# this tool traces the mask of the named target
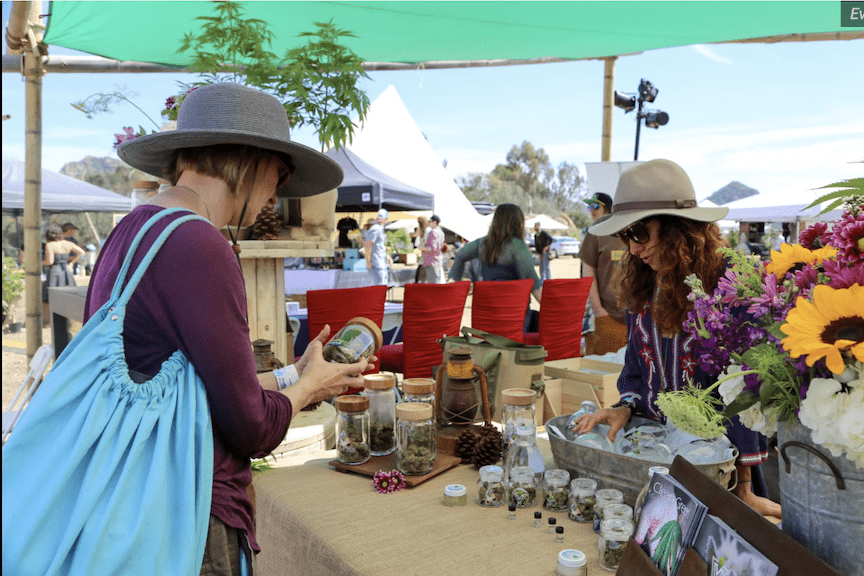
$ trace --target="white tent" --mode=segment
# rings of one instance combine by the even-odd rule
[[[525,228],[533,229],[536,222],[540,222],[541,229],[546,230],[565,230],[569,227],[544,214],[539,214],[539,215],[526,219],[525,224]]]
[[[488,226],[443,166],[441,160],[427,141],[396,91],[392,85],[370,104],[365,120],[355,134],[353,140],[347,147],[367,162],[401,182],[431,193],[435,195],[435,213],[441,217],[441,226],[449,229],[470,241],[486,234]]]

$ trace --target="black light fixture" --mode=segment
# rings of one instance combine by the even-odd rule
[[[647,127],[656,129],[668,123],[669,119],[669,115],[665,112],[658,110],[643,110],[643,106],[645,102],[654,102],[659,91],[651,82],[645,79],[641,79],[638,89],[638,94],[632,94],[615,91],[614,98],[614,106],[624,109],[626,113],[632,111],[638,103],[636,137],[634,155],[634,161],[638,159],[638,155],[640,131],[643,118]]]

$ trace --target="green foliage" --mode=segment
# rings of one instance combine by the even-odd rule
[[[110,112],[113,105],[124,102],[128,103],[138,110],[153,123],[158,131],[159,125],[137,105],[131,100],[139,95],[131,91],[125,86],[115,85],[114,91],[107,93],[97,93],[92,95],[81,101],[71,103],[71,106],[85,114],[89,120],[95,115]],[[139,127],[139,135],[147,133],[143,127]]]
[[[361,120],[365,117],[369,103],[368,97],[358,86],[359,79],[368,77],[362,67],[363,60],[339,42],[341,38],[354,36],[351,32],[337,28],[332,21],[325,23],[315,22],[316,31],[302,33],[298,36],[311,39],[308,43],[288,51],[282,58],[269,51],[273,35],[265,21],[244,17],[240,2],[215,2],[216,16],[197,18],[204,23],[200,32],[186,34],[178,52],[192,51],[193,57],[192,68],[201,74],[205,80],[198,85],[229,81],[256,87],[274,95],[282,102],[293,128],[308,124],[315,125],[322,148],[328,144],[338,146],[351,141],[355,130],[349,115],[354,110]],[[227,66],[230,72],[219,72]]]
[[[4,314],[8,313],[12,307],[20,297],[24,289],[24,270],[17,267],[15,259],[4,255],[2,267],[2,305]]]
[[[405,254],[413,252],[414,248],[410,237],[405,229],[398,229],[396,230],[389,230],[385,231],[385,244],[388,253],[394,253]]]

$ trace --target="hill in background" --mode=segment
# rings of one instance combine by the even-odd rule
[[[759,194],[758,190],[749,187],[737,181],[733,181],[711,194],[707,199],[718,205],[723,205],[738,200]]]
[[[128,197],[133,190],[129,176],[133,169],[127,164],[118,158],[88,156],[81,160],[67,163],[61,168],[60,173],[79,179]]]

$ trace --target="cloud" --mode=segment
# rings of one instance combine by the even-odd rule
[[[727,58],[721,56],[716,53],[713,49],[706,45],[702,44],[697,44],[691,46],[695,51],[704,56],[712,60],[725,64],[732,64],[732,61]]]

